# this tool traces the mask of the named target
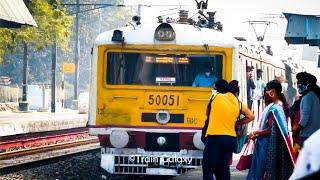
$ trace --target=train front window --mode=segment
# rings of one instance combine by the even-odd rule
[[[107,71],[106,76],[107,84],[114,85],[130,85],[177,86],[188,86],[211,87],[217,79],[222,79],[222,65],[223,55],[196,55],[182,54],[178,55],[168,54],[151,54],[119,52],[109,52],[107,55]]]

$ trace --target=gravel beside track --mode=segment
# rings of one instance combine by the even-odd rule
[[[168,180],[172,178],[172,176],[128,176],[112,175],[108,174],[100,168],[100,148],[99,150],[86,153],[69,157],[58,162],[30,169],[15,172],[10,174],[0,175],[0,180],[101,180],[99,179],[108,180]]]
[[[86,154],[77,155],[58,162],[27,170],[19,171],[13,173],[0,176],[1,180],[25,179],[43,180],[46,179],[50,180],[65,179],[82,179],[86,180],[95,179],[101,179],[101,175],[102,171],[100,168],[100,150],[98,150],[93,152],[89,152]]]

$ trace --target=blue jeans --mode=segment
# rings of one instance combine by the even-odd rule
[[[232,154],[235,148],[235,145],[236,141],[235,137],[224,135],[213,135],[207,137],[203,157],[203,161],[202,165],[203,171],[203,180],[213,180],[213,174],[214,174],[217,180],[230,180],[230,172],[229,163],[232,157]]]

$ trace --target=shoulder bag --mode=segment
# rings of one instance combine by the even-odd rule
[[[204,144],[205,142],[206,137],[205,137],[207,130],[209,122],[210,115],[211,109],[211,104],[213,100],[217,95],[218,93],[217,94],[213,94],[210,98],[209,102],[207,106],[206,113],[206,118],[205,123],[202,129],[202,130],[201,140]]]

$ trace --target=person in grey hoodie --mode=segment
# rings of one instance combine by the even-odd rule
[[[298,128],[296,132],[293,136],[296,137],[294,136],[300,135],[301,137],[301,146],[303,146],[305,140],[310,137],[313,133],[320,129],[320,119],[319,121],[320,113],[320,87],[316,84],[317,80],[317,78],[311,74],[306,72],[301,72],[296,75],[299,93],[302,95],[302,98],[300,106],[300,111],[301,115],[299,124]]]

